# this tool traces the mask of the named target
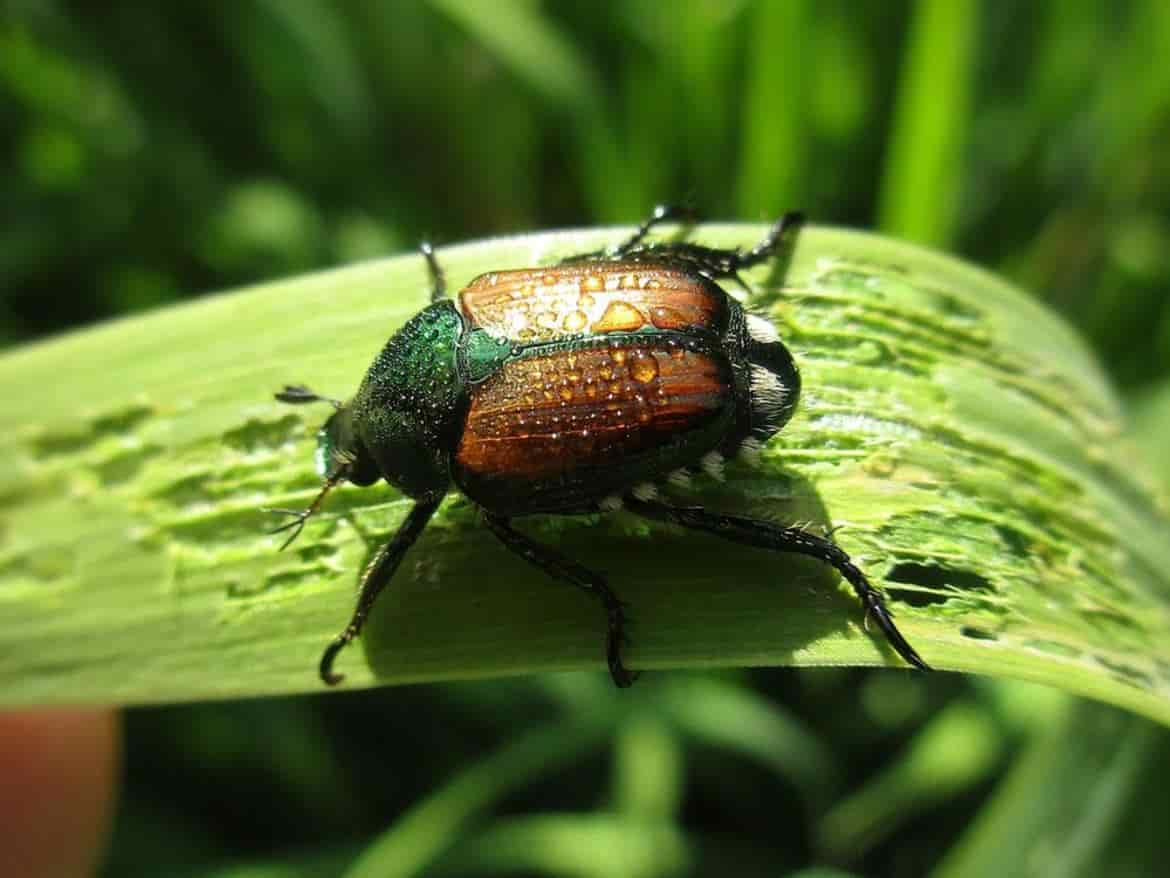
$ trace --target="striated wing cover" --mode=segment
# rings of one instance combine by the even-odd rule
[[[570,501],[585,486],[594,497],[599,490],[622,490],[645,477],[647,456],[653,458],[656,473],[691,461],[717,444],[734,412],[731,369],[722,355],[689,350],[671,339],[644,336],[619,347],[611,345],[532,356],[509,362],[475,390],[455,458],[459,481],[473,498],[491,505],[481,494],[498,490],[515,499],[531,489],[545,493],[551,509],[562,497]]]
[[[483,328],[494,335],[524,343],[543,343],[583,335],[606,335],[618,332],[668,330],[685,332],[696,329],[719,333],[726,327],[728,310],[725,294],[714,284],[677,269],[619,262],[560,266],[548,269],[529,269],[488,273],[477,278],[459,294],[460,308],[472,327]]]

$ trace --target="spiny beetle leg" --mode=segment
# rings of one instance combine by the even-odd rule
[[[700,507],[675,507],[655,501],[644,501],[629,495],[625,500],[627,510],[651,519],[671,523],[713,534],[736,543],[809,556],[830,564],[850,583],[865,608],[866,618],[874,621],[897,653],[909,664],[921,670],[931,670],[898,630],[880,594],[844,551],[832,541],[799,528],[779,526],[765,521],[710,512]]]
[[[359,635],[371,609],[382,590],[388,585],[406,553],[423,531],[441,502],[441,497],[417,501],[394,536],[377,554],[365,573],[356,607],[349,623],[324,651],[319,666],[320,679],[328,685],[338,685],[345,676],[332,672],[332,665],[338,653]]]
[[[731,278],[746,288],[737,273],[771,259],[777,252],[799,229],[804,221],[804,215],[798,212],[788,212],[780,218],[757,245],[744,253],[737,249],[712,248],[683,241],[656,243],[634,246],[622,255],[635,261],[673,264],[713,279]]]
[[[745,253],[734,252],[734,263],[731,274],[771,259],[783,243],[788,235],[795,235],[806,221],[802,212],[792,211],[783,215],[773,225],[760,243]]]
[[[632,252],[647,249],[640,244],[649,232],[661,224],[673,222],[692,224],[698,221],[698,213],[694,209],[679,205],[658,205],[650,216],[640,224],[638,228],[628,239],[614,247],[572,255],[561,260],[562,265],[593,261],[622,259]]]
[[[674,205],[663,204],[657,206],[649,218],[642,222],[636,232],[628,239],[613,249],[611,253],[613,258],[622,258],[637,247],[651,230],[661,224],[671,222],[681,222],[692,224],[698,221],[698,213],[692,208],[680,205]]]
[[[597,596],[604,606],[607,616],[606,656],[610,674],[616,686],[623,688],[630,686],[638,675],[627,670],[621,660],[621,647],[626,642],[624,605],[609,588],[602,577],[552,549],[540,544],[514,528],[507,517],[486,514],[487,525],[506,547],[553,578],[565,581]]]

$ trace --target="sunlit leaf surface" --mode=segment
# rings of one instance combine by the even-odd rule
[[[325,412],[280,406],[270,394],[285,383],[302,382],[339,397],[352,391],[385,337],[427,301],[422,259],[408,255],[273,283],[115,323],[9,353],[0,360],[3,519],[0,523],[0,691],[5,703],[160,702],[318,689],[316,657],[348,617],[361,566],[401,520],[408,503],[388,487],[340,489],[295,545],[281,555],[261,507],[304,505],[316,489],[311,439]],[[1165,501],[1157,498],[1122,442],[1118,403],[1076,335],[1048,311],[988,274],[952,259],[880,237],[814,228],[802,235],[788,272],[759,268],[747,278],[802,368],[805,392],[795,420],[766,447],[760,467],[733,462],[722,485],[702,478],[676,498],[783,521],[841,528],[835,537],[885,590],[906,636],[935,668],[1039,680],[1170,721],[1170,558]],[[605,572],[634,615],[629,665],[646,670],[731,665],[902,664],[866,630],[853,596],[819,563],[750,551],[621,516],[542,519],[521,522],[526,530]],[[603,616],[589,597],[546,579],[500,549],[467,502],[452,497],[416,547],[356,646],[339,660],[349,686],[602,667]],[[620,232],[602,230],[499,239],[441,251],[453,287],[488,269],[539,263],[613,242]],[[695,237],[713,244],[750,244],[764,226],[703,226]]]

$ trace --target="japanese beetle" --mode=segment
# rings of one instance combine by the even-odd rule
[[[634,514],[714,534],[737,543],[811,556],[832,565],[852,586],[865,609],[903,660],[920,669],[929,668],[896,628],[880,594],[832,539],[802,529],[660,501],[655,485],[699,467],[717,472],[724,459],[758,447],[786,425],[799,399],[800,376],[792,357],[769,322],[748,313],[716,283],[771,258],[804,221],[796,212],[783,216],[760,243],[747,252],[710,248],[686,242],[645,243],[646,235],[660,222],[692,218],[685,209],[660,207],[629,239],[610,250],[572,256],[551,267],[494,271],[475,278],[452,302],[432,248],[422,248],[432,279],[432,303],[391,337],[349,402],[329,400],[300,385],[286,386],[275,398],[289,404],[330,401],[336,409],[318,433],[317,467],[325,483],[315,501],[304,511],[280,510],[293,518],[273,532],[291,530],[289,545],[332,488],[344,481],[367,487],[382,478],[416,501],[404,522],[367,569],[351,621],[324,651],[319,667],[321,679],[332,686],[343,679],[331,669],[338,652],[358,635],[375,601],[452,486],[481,508],[488,526],[506,547],[551,575],[596,595],[607,613],[606,657],[613,682],[623,688],[635,679],[620,658],[625,636],[623,605],[601,576],[513,528],[512,518],[530,514],[586,514],[625,508]]]

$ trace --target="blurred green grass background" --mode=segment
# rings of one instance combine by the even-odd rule
[[[1011,278],[1061,312],[1087,336],[1135,412],[1135,436],[1170,483],[1165,445],[1170,403],[1170,4],[1157,0],[1118,2],[747,0],[612,3],[320,0],[98,5],[12,0],[0,15],[0,284],[0,342],[8,345],[223,288],[408,249],[425,237],[441,243],[527,229],[638,221],[657,201],[688,201],[713,218],[759,220],[799,206],[818,222],[870,227],[955,252]],[[128,715],[127,779],[106,874],[334,875],[352,867],[356,874],[779,875],[830,865],[858,874],[1143,874],[1159,861],[1170,792],[1156,780],[1170,768],[1167,733],[1111,709],[1008,684],[880,672],[818,670],[648,676],[630,694],[613,694],[602,678],[578,675],[132,712]]]

